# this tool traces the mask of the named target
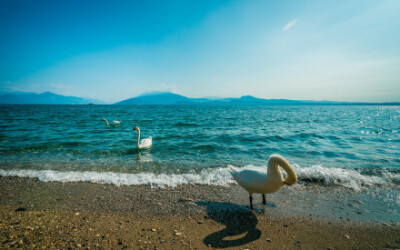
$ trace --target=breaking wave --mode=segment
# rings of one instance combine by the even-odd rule
[[[87,182],[103,184],[112,184],[117,186],[130,185],[149,185],[153,187],[174,187],[184,184],[192,184],[226,186],[235,183],[230,174],[227,168],[218,168],[214,169],[205,169],[199,173],[171,174],[158,174],[146,172],[140,173],[122,173],[108,172],[86,171],[65,171],[43,170],[6,170],[0,169],[0,176],[5,177],[19,177],[36,178],[44,182],[50,182],[54,181],[61,182]],[[301,167],[295,164],[294,167],[299,178],[299,185],[310,184],[321,184],[327,186],[339,186],[349,188],[353,190],[358,191],[365,187],[391,187],[400,188],[400,171],[396,170],[385,170],[379,169],[379,171],[364,173],[360,170],[339,168],[328,168],[317,165],[306,167]],[[257,167],[249,165],[242,168],[253,169],[266,169],[266,167]]]

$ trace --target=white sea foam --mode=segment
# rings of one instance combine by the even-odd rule
[[[366,175],[362,174],[357,170],[353,169],[335,168],[330,168],[324,167],[320,165],[315,165],[308,167],[301,167],[298,165],[293,165],[294,168],[298,176],[298,179],[302,182],[320,183],[324,185],[340,186],[352,189],[352,190],[359,191],[364,187],[380,187],[400,184],[400,174],[393,173],[386,170],[380,171],[380,176],[374,175]],[[249,165],[243,168],[250,169],[255,169],[260,170],[260,167]],[[261,167],[261,170],[266,172],[268,167]],[[285,174],[283,170],[284,176]]]
[[[4,177],[9,176],[36,178],[44,182],[49,182],[53,181],[62,182],[88,182],[104,184],[113,184],[118,186],[127,185],[150,185],[153,187],[175,187],[182,184],[195,184],[225,186],[235,183],[230,174],[227,168],[218,168],[216,169],[206,169],[198,173],[174,174],[157,174],[145,172],[136,174],[108,172],[84,171],[83,172],[73,171],[68,172],[48,170],[4,170],[0,169],[0,176]],[[374,175],[364,175],[357,171],[352,169],[332,168],[328,168],[317,165],[306,167],[302,167],[294,165],[295,170],[300,180],[300,184],[308,182],[315,183],[320,183],[324,185],[340,186],[352,189],[358,191],[365,187],[381,187],[394,185],[399,187],[400,183],[400,174],[382,170],[380,176]],[[251,169],[257,169],[266,171],[266,167],[257,167],[249,165],[242,168]]]
[[[113,184],[117,186],[130,185],[150,185],[153,187],[167,187],[165,186],[175,187],[182,184],[194,184],[211,185],[226,186],[233,182],[227,169],[223,168],[219,168],[211,171],[204,170],[199,174],[190,173],[186,174],[162,174],[146,173],[130,174],[126,173],[104,172],[89,171],[77,172],[71,171],[67,172],[48,170],[4,170],[0,169],[0,176],[4,177],[9,176],[21,177],[36,178],[44,182],[50,182],[54,181],[61,182],[88,182],[104,184]]]
[[[305,181],[320,182],[326,185],[336,185],[346,187],[358,191],[362,189],[362,187],[383,186],[387,186],[395,184],[399,184],[400,178],[400,174],[392,173],[388,171],[384,170],[381,171],[381,176],[373,175],[363,175],[358,171],[353,169],[333,168],[328,168],[317,165],[312,166],[303,168],[296,165],[294,167],[299,179]]]

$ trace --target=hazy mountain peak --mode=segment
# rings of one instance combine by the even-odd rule
[[[260,99],[250,95],[243,95],[245,96],[241,96],[240,99],[245,100],[258,100]]]
[[[133,98],[131,98],[121,101],[115,104],[128,105],[168,105],[175,104],[180,102],[184,102],[190,100],[190,98],[177,94],[169,92],[152,92],[150,93],[146,93]]]
[[[48,91],[40,94],[29,92],[4,92],[0,94],[0,104],[79,104],[100,103],[104,103],[101,101],[91,99],[87,99],[79,97],[70,96],[66,96],[55,94]]]

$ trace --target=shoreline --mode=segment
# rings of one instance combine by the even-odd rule
[[[379,221],[359,220],[355,216],[364,216],[355,212],[360,204],[356,202],[351,206],[343,205],[344,214],[355,214],[344,218],[339,211],[332,217],[324,214],[337,211],[323,198],[320,203],[308,204],[308,200],[314,198],[307,195],[308,190],[292,189],[284,189],[273,195],[267,195],[267,207],[261,206],[261,197],[255,197],[255,211],[248,210],[247,193],[235,184],[228,187],[200,185],[183,185],[173,188],[152,188],[148,186],[118,186],[80,182],[76,183],[41,182],[36,179],[13,177],[0,177],[0,242],[2,247],[43,248],[108,248],[161,249],[182,248],[193,249],[234,247],[238,249],[283,248],[291,249],[300,247],[311,248],[400,248],[400,227],[397,221],[387,222]],[[305,212],[299,213],[290,207],[298,207]],[[328,210],[320,214],[314,211]],[[330,208],[323,207],[326,202]]]

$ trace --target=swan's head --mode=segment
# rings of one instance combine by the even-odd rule
[[[284,181],[283,183],[286,185],[290,185],[289,186],[294,184],[296,183],[298,179],[296,174],[293,169],[290,170],[292,171],[291,175],[288,175]]]
[[[106,121],[106,119],[101,119],[101,121]]]
[[[136,131],[134,130],[139,131],[140,131],[139,126],[138,128],[137,126],[133,128],[132,131]]]

